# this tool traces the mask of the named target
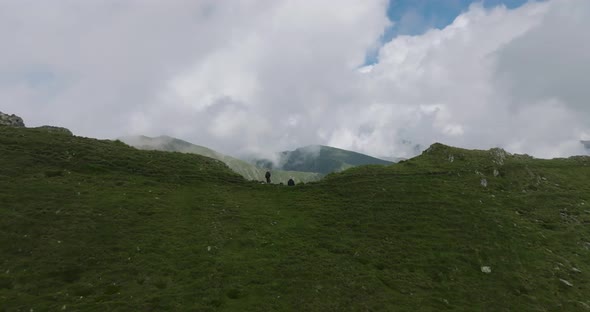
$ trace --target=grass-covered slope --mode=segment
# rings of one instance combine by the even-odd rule
[[[590,159],[583,157],[555,160],[539,160],[492,151],[470,151],[435,145],[418,158],[387,167],[375,166],[359,167],[329,176],[320,182],[290,187],[247,182],[216,161],[195,155],[136,150],[119,143],[80,138],[26,129],[0,128],[0,310],[17,311],[75,310],[94,311],[521,311],[585,311],[590,306],[590,194]]]
[[[196,154],[220,160],[226,164],[231,169],[245,178],[249,180],[265,181],[265,174],[267,170],[256,166],[247,162],[218,152],[202,146],[197,145],[171,137],[165,136],[154,138],[143,136],[133,136],[120,138],[124,142],[139,149],[150,150],[172,151]],[[272,175],[272,183],[286,183],[290,178],[294,178],[297,182],[310,182],[319,180],[322,175],[314,172],[301,172],[295,171],[273,170]]]
[[[281,153],[278,168],[284,170],[308,172],[318,172],[324,174],[341,171],[352,167],[364,165],[389,165],[393,162],[376,158],[363,154],[355,152],[327,146],[315,145],[299,148],[293,151],[286,151]],[[270,161],[260,160],[256,163],[263,167],[272,167],[273,165]]]

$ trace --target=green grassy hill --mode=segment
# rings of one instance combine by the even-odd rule
[[[362,166],[327,176],[323,181],[292,187],[250,183],[218,161],[197,155],[137,150],[119,142],[93,140],[36,130],[0,127],[0,310],[7,311],[491,311],[587,311],[590,307],[590,160],[587,156],[543,161],[498,150],[470,151],[435,144],[420,156],[391,166]]]
[[[350,151],[327,146],[313,145],[300,148],[293,151],[287,151],[280,153],[278,169],[305,172],[318,172],[324,174],[341,171],[353,167],[363,165],[390,165],[392,162],[376,158],[355,152]],[[256,162],[259,167],[272,168],[273,164],[267,160],[257,160]]]
[[[181,140],[166,136],[154,138],[144,136],[122,137],[121,141],[139,149],[150,150],[172,151],[196,154],[220,160],[229,166],[228,167],[245,178],[249,180],[265,181],[265,174],[267,170],[256,166],[245,161],[229,156],[220,153],[205,147],[197,145]],[[272,175],[272,183],[286,183],[291,177],[298,182],[310,182],[319,180],[323,174],[312,172],[304,172],[280,170],[273,170]]]

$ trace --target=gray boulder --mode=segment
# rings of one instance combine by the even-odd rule
[[[14,115],[3,114],[5,113],[0,112],[0,125],[16,127],[25,127],[25,125],[23,119],[13,114]]]

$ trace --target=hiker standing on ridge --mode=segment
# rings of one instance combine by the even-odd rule
[[[270,171],[267,171],[265,175],[266,181],[266,182],[270,184],[271,182],[271,175]]]

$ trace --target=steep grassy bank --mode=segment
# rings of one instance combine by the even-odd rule
[[[325,180],[292,188],[247,182],[218,161],[195,155],[135,150],[120,143],[94,140],[33,130],[0,127],[0,308],[9,311],[81,310],[90,311],[120,310],[257,311],[280,310],[319,311],[447,311],[583,311],[590,308],[590,229],[590,160],[585,157],[556,160],[540,160],[506,154],[499,150],[471,151],[435,145],[421,156],[389,167],[365,166],[330,175]]]

